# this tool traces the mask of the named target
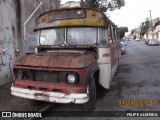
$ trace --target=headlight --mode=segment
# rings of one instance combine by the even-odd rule
[[[70,83],[74,83],[76,79],[75,75],[71,74],[70,73],[67,77],[68,82]]]
[[[71,73],[67,75],[67,83],[72,84],[77,84],[78,82],[78,75],[75,73]]]

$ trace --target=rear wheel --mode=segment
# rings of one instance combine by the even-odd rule
[[[87,87],[87,91],[89,95],[89,101],[88,102],[84,104],[84,107],[86,111],[90,111],[94,109],[95,108],[96,100],[96,89],[95,80],[93,76],[89,83]]]

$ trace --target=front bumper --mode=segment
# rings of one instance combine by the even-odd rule
[[[148,42],[149,45],[157,45],[159,43],[152,42]]]
[[[82,104],[88,102],[89,98],[88,94],[86,93],[72,93],[66,94],[59,92],[50,92],[38,90],[33,90],[21,88],[16,87],[12,86],[11,89],[11,94],[15,96],[21,97],[29,99],[44,101],[52,102],[57,103],[69,103]]]

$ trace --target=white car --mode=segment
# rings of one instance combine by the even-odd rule
[[[136,41],[140,41],[140,39],[138,38],[136,38]]]
[[[126,41],[121,41],[120,43],[124,45],[125,47],[127,45]]]
[[[123,43],[121,41],[120,44],[121,55],[126,53],[126,51]]]
[[[148,45],[158,45],[158,43],[157,39],[148,39]]]

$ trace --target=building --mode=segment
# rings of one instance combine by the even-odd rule
[[[160,25],[157,25],[156,28],[156,33],[157,39],[160,43]]]
[[[160,21],[160,18],[156,18],[152,20],[152,24],[151,26],[151,21],[149,21],[150,25],[149,28],[148,28],[143,36],[143,40],[147,41],[145,40],[155,38],[157,39],[160,39],[160,38],[157,37],[160,36],[160,35],[158,35],[159,28],[156,26],[159,25]]]
[[[140,25],[139,27],[134,29],[134,33],[131,35],[133,35],[135,39],[140,39],[141,29]]]
[[[158,32],[156,29],[158,24],[156,23],[159,23],[160,19],[160,18],[156,18],[152,20],[152,25],[150,29],[148,31],[148,39],[154,38],[158,39],[157,36],[158,38],[158,33],[159,29]]]
[[[153,27],[154,27],[154,31],[156,35],[157,40],[160,42],[160,18],[156,18],[158,19],[154,22]]]

